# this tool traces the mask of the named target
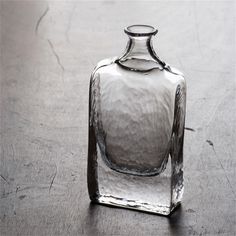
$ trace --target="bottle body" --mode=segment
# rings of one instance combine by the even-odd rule
[[[186,90],[185,81],[182,75],[174,72],[169,68],[153,68],[153,61],[147,65],[140,64],[140,59],[136,65],[136,70],[130,62],[123,64],[121,59],[107,59],[100,63],[92,74],[90,84],[89,117],[89,141],[88,164],[88,187],[91,200],[95,202],[167,215],[180,203],[183,191],[183,146]],[[143,70],[137,70],[137,66],[141,66]]]

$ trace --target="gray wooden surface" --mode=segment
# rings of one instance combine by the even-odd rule
[[[236,139],[235,58],[236,47],[235,34],[235,4],[230,1],[163,2],[155,1],[146,2],[124,1],[75,2],[61,1],[1,1],[0,7],[1,85],[0,101],[1,127],[0,198],[0,235],[161,235],[235,235],[236,213],[236,181],[235,168]],[[123,31],[123,27],[136,23],[152,24],[160,30],[154,40],[154,45],[160,57],[170,64],[175,66],[184,72],[188,86],[187,109],[186,131],[184,150],[185,192],[182,207],[169,218],[127,210],[94,205],[90,205],[86,184],[86,173],[88,102],[88,89],[90,73],[98,61],[107,57],[119,55],[123,52],[127,39]]]

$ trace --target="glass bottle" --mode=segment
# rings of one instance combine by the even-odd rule
[[[183,148],[185,113],[186,87],[183,75],[159,59],[152,46],[152,38],[158,31],[150,25],[131,25],[124,30],[129,38],[125,53],[120,57],[102,60],[93,71],[90,82],[89,113],[89,136],[88,159],[88,189],[90,198],[92,202],[115,206],[168,215],[179,205],[183,192]]]

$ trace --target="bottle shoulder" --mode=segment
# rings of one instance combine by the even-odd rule
[[[125,80],[127,79],[131,81],[136,81],[136,82],[141,79],[146,79],[142,82],[147,82],[147,80],[153,80],[157,82],[158,83],[159,82],[166,81],[166,83],[170,83],[174,85],[176,84],[180,84],[185,87],[186,85],[185,78],[182,72],[181,72],[177,69],[173,67],[168,66],[166,69],[155,69],[147,71],[139,72],[141,71],[130,70],[125,68],[118,63],[117,62],[117,57],[113,57],[115,58],[108,58],[100,61],[95,68],[92,74],[92,78],[90,79],[96,79],[98,76],[100,80],[109,80],[111,81],[119,79]]]
[[[92,77],[95,73],[99,73],[101,70],[101,68],[108,67],[113,64],[114,64],[115,60],[116,62],[117,57],[111,57],[113,58],[108,58],[100,60],[95,67],[92,73]]]

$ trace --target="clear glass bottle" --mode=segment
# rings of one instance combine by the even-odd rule
[[[179,205],[183,192],[183,148],[185,113],[186,87],[183,75],[179,72],[166,64],[157,57],[152,45],[152,36],[156,34],[157,30],[151,26],[145,25],[133,25],[124,29],[129,38],[125,53],[121,57],[104,60],[98,63],[92,74],[90,84],[89,113],[89,136],[88,159],[88,188],[91,201],[99,203],[167,215],[171,213],[175,207]]]

